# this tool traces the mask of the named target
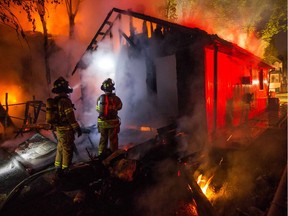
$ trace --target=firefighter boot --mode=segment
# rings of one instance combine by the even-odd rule
[[[69,171],[69,168],[64,168],[63,170],[62,168],[61,178],[65,178],[68,177],[70,169]]]
[[[56,168],[55,172],[53,174],[51,182],[52,185],[57,185],[60,181],[63,175],[63,172],[61,168]]]
[[[63,173],[62,169],[60,168],[56,168],[55,175],[58,175],[56,176],[61,177]]]

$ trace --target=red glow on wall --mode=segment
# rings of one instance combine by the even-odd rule
[[[214,110],[213,106],[214,102],[214,67],[213,69],[214,62],[213,57],[214,51],[211,49],[207,49],[206,47],[205,52],[205,72],[206,70],[205,77],[205,82],[206,102],[206,106],[207,122],[210,122],[211,124],[207,124],[208,130],[210,133],[213,129],[213,125],[212,123],[214,118],[213,110]]]
[[[223,52],[215,50],[213,47],[205,47],[205,77],[206,103],[208,130],[210,132],[217,128],[221,128],[225,126],[236,126],[245,122],[249,119],[262,112],[266,109],[267,103],[267,81],[268,68],[260,67],[258,62],[255,62],[252,55],[238,57],[237,55],[228,55]],[[213,75],[217,74],[216,80]],[[215,94],[215,89],[217,89],[217,94]],[[215,106],[215,100],[217,104]]]

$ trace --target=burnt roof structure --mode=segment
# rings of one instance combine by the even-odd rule
[[[179,34],[184,38],[180,41],[176,40],[177,43],[173,45],[180,47],[187,45],[199,38],[205,38],[209,44],[213,45],[218,47],[218,50],[229,55],[236,55],[240,57],[240,58],[244,56],[251,58],[251,61],[258,62],[264,67],[271,69],[274,68],[266,63],[261,59],[250,52],[244,49],[233,43],[227,41],[219,37],[215,34],[209,34],[203,30],[196,28],[192,28],[168,21],[129,10],[124,10],[116,8],[113,8],[108,14],[88,46],[83,56],[87,52],[91,52],[96,51],[98,47],[98,43],[103,40],[108,36],[112,37],[111,36],[111,31],[113,26],[116,21],[121,19],[121,15],[126,15],[142,20],[150,23],[152,28],[152,23],[157,25],[164,29],[164,32],[168,32],[167,31]],[[72,72],[72,76],[78,69],[83,69],[87,67],[82,60],[83,55]],[[133,46],[133,42],[129,38],[123,31],[119,30],[119,34],[121,34],[124,38],[128,40],[129,44]],[[166,40],[164,44],[161,45],[164,47],[169,43],[169,47],[171,46],[171,42],[176,42],[171,38],[170,40]],[[113,18],[114,13],[117,15]]]
[[[160,111],[166,115],[175,119],[184,116],[192,116],[196,111],[200,121],[195,123],[201,125],[201,129],[211,132],[228,124],[225,118],[230,113],[226,109],[228,103],[231,98],[241,98],[245,94],[250,93],[254,95],[255,109],[248,114],[251,118],[266,109],[266,102],[268,90],[267,77],[272,67],[257,56],[233,43],[227,41],[214,34],[209,34],[205,31],[198,28],[191,28],[167,21],[128,10],[122,10],[114,7],[109,13],[90,43],[82,57],[73,70],[72,75],[79,69],[85,69],[91,63],[84,56],[97,50],[100,42],[107,39],[112,39],[115,32],[113,27],[118,28],[118,32],[120,37],[120,43],[124,47],[128,47],[128,59],[122,66],[132,65],[135,60],[141,58],[145,65],[142,69],[147,77],[145,78],[147,89],[157,96],[158,101],[155,103],[162,107]],[[239,111],[229,121],[239,125],[239,117],[244,110],[244,106],[238,109],[239,105],[234,103]],[[142,22],[142,28],[140,34],[132,21]],[[177,95],[169,101],[167,99],[167,92]],[[126,29],[121,25],[117,25],[115,21],[126,22]],[[166,83],[164,86],[159,86],[161,75]],[[117,68],[117,73],[121,73]],[[166,66],[172,62],[172,65]],[[139,69],[135,67],[134,71]],[[163,61],[161,59],[167,58]]]

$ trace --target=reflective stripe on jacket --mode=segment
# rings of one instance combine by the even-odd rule
[[[119,118],[115,119],[107,120],[103,120],[100,118],[98,118],[98,126],[102,128],[114,128],[120,126],[120,120]]]
[[[73,129],[70,125],[66,125],[64,126],[57,126],[55,127],[59,130],[65,131],[69,130],[73,130]]]
[[[74,107],[71,101],[68,97],[69,96],[63,97],[62,95],[59,100],[58,105],[60,120],[60,121],[57,125],[56,123],[56,128],[59,130],[75,130],[80,127],[77,121],[76,120],[73,107]]]

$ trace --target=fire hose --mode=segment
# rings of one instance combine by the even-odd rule
[[[1,214],[1,213],[5,207],[9,202],[15,196],[20,192],[23,187],[37,178],[45,173],[51,172],[52,171],[56,169],[55,167],[51,167],[51,168],[46,169],[42,171],[36,173],[28,177],[22,181],[9,193],[4,201],[4,202],[1,203],[0,210],[0,216]]]

